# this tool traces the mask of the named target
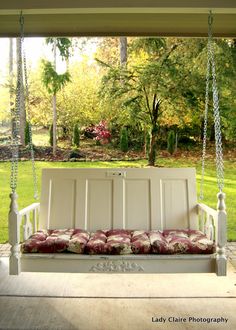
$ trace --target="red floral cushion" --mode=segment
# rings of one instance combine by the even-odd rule
[[[69,244],[67,248],[67,251],[79,254],[83,254],[88,241],[90,236],[88,232],[84,230],[76,229],[75,229],[71,238],[69,241]]]
[[[193,254],[197,254],[201,253],[208,254],[215,252],[215,246],[214,242],[208,239],[202,232],[195,230],[166,230],[162,231],[156,230],[149,231],[116,229],[110,230],[99,230],[91,234],[85,230],[77,229],[59,229],[55,230],[41,230],[32,235],[29,239],[22,243],[22,253],[31,253],[35,252],[42,253],[50,253],[71,252],[81,254],[85,253],[90,254],[148,254],[181,254],[186,253]]]
[[[151,253],[151,247],[150,240],[146,232],[144,231],[134,231],[132,236],[131,243],[132,252],[135,254],[147,254]]]

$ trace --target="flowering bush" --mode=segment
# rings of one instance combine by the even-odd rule
[[[105,144],[109,143],[111,138],[111,134],[107,127],[107,125],[106,121],[102,120],[99,124],[95,125],[94,130],[95,139],[98,143]]]
[[[84,136],[88,138],[92,139],[96,137],[95,129],[95,125],[92,124],[90,125],[84,129]]]

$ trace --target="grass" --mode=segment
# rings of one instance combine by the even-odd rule
[[[33,133],[32,138],[33,140],[33,144],[37,146],[45,146],[49,145],[49,131],[48,129],[44,129],[40,128],[41,129],[33,129]]]
[[[236,241],[236,168],[233,161],[225,161],[225,188],[228,218],[228,240]],[[8,239],[8,227],[7,216],[9,208],[9,196],[10,190],[9,186],[10,170],[10,162],[0,162],[0,185],[1,189],[0,194],[1,203],[0,210],[0,243],[6,242]],[[80,162],[76,163],[68,162],[37,162],[36,166],[38,178],[39,189],[40,191],[41,171],[42,168],[67,167],[95,167],[142,167],[146,166],[146,160],[141,161],[106,162]],[[19,175],[17,192],[19,196],[18,204],[20,209],[28,205],[33,202],[33,184],[31,172],[31,163],[27,161],[19,163]],[[218,191],[215,176],[215,166],[212,161],[208,161],[206,165],[205,181],[204,202],[215,209],[217,201],[216,195]],[[199,192],[201,167],[200,162],[196,163],[194,160],[184,159],[177,159],[169,157],[171,158],[158,158],[158,165],[162,167],[196,167],[197,171],[197,187]]]

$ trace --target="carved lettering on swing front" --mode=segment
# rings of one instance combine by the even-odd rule
[[[96,264],[97,265],[91,267],[89,271],[92,272],[144,272],[144,268],[136,263],[135,262],[121,261],[103,261],[105,262],[100,262]]]

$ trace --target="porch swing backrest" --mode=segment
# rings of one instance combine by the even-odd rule
[[[134,168],[120,169],[62,169],[42,169],[42,182],[40,211],[39,228],[55,229],[66,228],[79,228],[94,231],[100,229],[110,229],[115,228],[152,230],[157,229],[198,229],[198,224],[196,208],[196,178],[195,169],[189,168],[156,168],[138,169]]]

